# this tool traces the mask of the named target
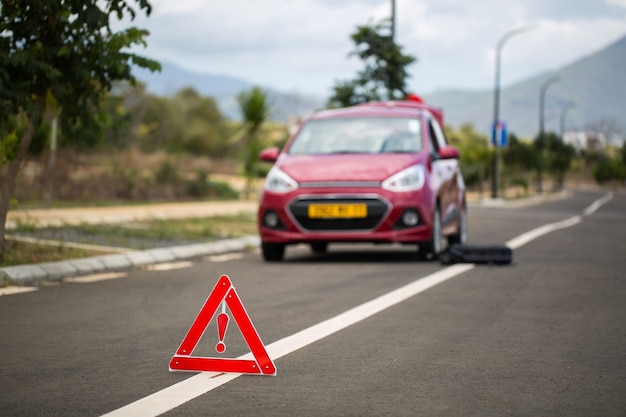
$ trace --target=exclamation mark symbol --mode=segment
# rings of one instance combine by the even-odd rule
[[[225,309],[226,305],[222,302],[222,312],[218,315],[217,319],[218,333],[218,337],[219,341],[215,347],[216,351],[219,353],[223,353],[226,349],[226,347],[223,341],[224,341],[225,334],[228,326],[229,318],[228,314],[226,314]]]

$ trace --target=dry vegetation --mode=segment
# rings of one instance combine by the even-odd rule
[[[195,157],[188,155],[173,155],[162,152],[146,154],[133,149],[111,152],[104,154],[80,154],[70,149],[63,149],[58,152],[54,170],[47,169],[47,154],[29,160],[24,164],[17,181],[15,197],[20,206],[36,205],[43,201],[43,196],[49,180],[52,179],[52,194],[55,201],[91,202],[116,202],[121,201],[140,202],[205,199],[210,198],[237,198],[238,191],[221,179],[225,176],[235,176],[238,172],[238,162],[229,160],[214,160],[204,157]]]

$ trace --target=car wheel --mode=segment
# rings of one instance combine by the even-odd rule
[[[265,261],[282,261],[285,251],[285,244],[274,243],[262,242],[261,245],[262,254]]]
[[[310,244],[311,249],[313,253],[319,254],[326,253],[328,248],[328,243],[326,242],[315,242]]]
[[[462,209],[460,213],[459,225],[458,232],[455,234],[448,236],[448,245],[450,246],[454,244],[463,244],[467,243],[468,238],[467,227],[467,214],[466,209]]]
[[[420,244],[418,253],[419,259],[437,259],[443,249],[443,241],[441,219],[439,211],[439,207],[436,207],[433,214],[432,231],[432,235],[430,240]]]

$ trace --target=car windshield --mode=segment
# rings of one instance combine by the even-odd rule
[[[353,117],[349,118],[319,119],[309,121],[300,131],[287,152],[296,155],[323,154],[362,153],[374,154],[379,153],[413,153],[422,151],[421,123],[419,119],[382,117]]]

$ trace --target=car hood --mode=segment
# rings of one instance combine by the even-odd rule
[[[422,154],[346,154],[342,155],[284,155],[278,162],[278,167],[297,182],[357,181],[382,181],[405,168],[425,161],[426,157]]]

